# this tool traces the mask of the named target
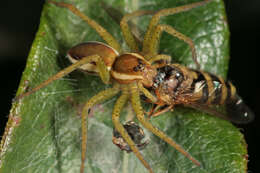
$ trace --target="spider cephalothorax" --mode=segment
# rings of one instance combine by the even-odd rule
[[[155,68],[153,68],[151,64],[147,61],[140,54],[134,53],[125,53],[116,58],[111,72],[111,76],[118,82],[122,84],[128,84],[134,82],[132,81],[137,81],[141,82],[144,86],[148,87],[152,86],[153,82],[153,78],[155,77],[157,72]]]

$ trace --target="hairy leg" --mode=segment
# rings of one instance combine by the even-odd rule
[[[163,60],[163,62],[164,60],[166,64],[170,63],[171,61],[171,56],[162,54],[157,54],[159,55],[155,55],[155,56],[150,58],[149,61],[151,64],[157,61]]]
[[[138,89],[136,86],[132,85],[131,88],[131,102],[134,110],[137,116],[137,119],[140,121],[142,125],[154,134],[169,144],[185,156],[198,166],[200,166],[201,165],[199,161],[198,161],[194,158],[178,144],[164,133],[157,128],[152,125],[145,117],[143,111],[140,101],[140,97]]]
[[[156,103],[157,102],[157,98],[145,88],[144,88],[142,83],[140,82],[138,82],[138,87],[141,92],[149,99],[151,99],[149,100],[153,103]]]
[[[103,83],[108,84],[110,81],[110,73],[103,59],[101,58],[100,57],[97,61],[97,66],[99,73],[99,75],[101,79],[103,82]]]
[[[193,42],[190,38],[179,32],[172,27],[168,25],[157,25],[153,33],[152,34],[150,41],[149,48],[148,47],[150,54],[149,56],[153,56],[157,54],[158,50],[159,42],[161,34],[164,31],[173,36],[176,37],[181,40],[188,44],[191,50],[192,54],[192,58],[196,65],[198,69],[200,69],[200,65],[197,60],[197,56],[194,43]]]
[[[125,90],[123,90],[122,94],[118,99],[115,104],[112,116],[112,120],[115,128],[121,135],[126,142],[137,157],[142,163],[149,171],[151,173],[153,173],[152,169],[149,164],[144,158],[138,149],[136,145],[128,134],[126,130],[125,130],[123,126],[120,122],[120,113],[123,107],[127,101],[129,97],[128,89],[126,86]]]
[[[84,171],[84,165],[86,157],[87,145],[87,126],[88,122],[87,121],[89,112],[90,112],[91,107],[92,107],[96,104],[103,102],[108,99],[116,95],[120,90],[118,85],[115,85],[114,87],[100,92],[96,95],[89,99],[89,100],[85,105],[83,108],[81,118],[81,133],[82,137],[81,146],[81,164],[80,173],[83,173]]]
[[[203,5],[211,1],[212,0],[206,0],[198,2],[197,2],[181,6],[173,8],[163,9],[157,12],[152,18],[150,22],[146,33],[144,39],[143,48],[143,52],[146,52],[147,46],[149,45],[150,39],[152,35],[152,33],[155,28],[158,24],[161,17],[167,16],[183,12],[187,11],[192,9]]]
[[[150,111],[148,115],[150,119],[150,117],[155,117],[160,115],[166,112],[167,112],[173,108],[173,105],[169,105],[166,107],[160,110],[159,107],[160,109],[161,105],[157,105],[155,108]]]
[[[75,70],[80,66],[87,63],[95,61],[99,61],[97,60],[102,59],[97,55],[94,55],[90,56],[83,58],[77,62],[64,69],[60,71],[56,74],[43,82],[36,87],[25,93],[19,94],[21,95],[16,96],[15,100],[18,100],[33,93],[46,86],[52,82],[63,77],[68,74]]]
[[[48,2],[57,5],[55,6],[63,7],[68,9],[73,13],[78,16],[88,24],[99,34],[101,38],[105,40],[108,44],[119,52],[121,52],[121,48],[120,45],[114,37],[109,33],[101,26],[96,22],[85,15],[81,12],[75,7],[71,4],[69,4],[61,2],[57,2],[49,0]]]
[[[140,11],[136,11],[132,13],[126,14],[122,19],[120,22],[120,26],[125,40],[127,44],[130,48],[131,50],[135,52],[139,52],[138,44],[135,39],[132,32],[131,31],[127,22],[133,18],[145,15],[151,14],[155,13],[153,11],[141,10]]]
[[[187,11],[192,9],[203,5],[213,0],[205,0],[203,1],[197,2],[181,6],[173,8],[163,9],[159,11],[154,15],[150,21],[148,28],[145,34],[143,44],[143,48],[142,50],[143,54],[151,54],[150,49],[150,42],[152,37],[154,33],[154,31],[156,27],[159,23],[160,18],[162,17],[171,15]]]

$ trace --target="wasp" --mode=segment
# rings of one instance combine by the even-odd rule
[[[130,136],[127,127],[122,125],[120,121],[120,112],[129,100],[139,122],[147,129],[173,147],[194,163],[198,167],[202,164],[197,160],[177,143],[163,132],[151,124],[145,115],[142,107],[140,95],[143,94],[153,103],[159,105],[169,105],[172,109],[172,105],[189,102],[193,99],[196,104],[199,98],[210,100],[202,97],[205,93],[203,89],[197,95],[195,91],[199,90],[199,83],[204,88],[210,89],[211,85],[200,82],[201,76],[196,72],[189,71],[185,68],[178,65],[163,63],[157,63],[161,61],[168,62],[172,58],[167,55],[158,53],[159,40],[162,32],[166,32],[188,44],[191,50],[193,60],[199,69],[199,64],[197,61],[195,47],[193,41],[188,37],[177,31],[171,26],[158,23],[162,17],[190,10],[210,2],[210,0],[202,1],[174,8],[163,9],[156,12],[147,10],[140,10],[126,15],[122,18],[120,25],[124,38],[131,51],[127,52],[123,51],[118,41],[99,24],[85,15],[72,5],[61,2],[47,1],[59,7],[66,8],[86,22],[89,26],[95,30],[106,43],[103,43],[94,41],[82,43],[75,46],[68,50],[67,56],[73,64],[67,67],[29,91],[21,94],[16,97],[16,101],[30,95],[54,81],[61,78],[77,69],[99,76],[104,84],[112,84],[111,88],[101,91],[87,101],[84,105],[81,115],[81,160],[80,173],[84,172],[87,148],[87,129],[86,124],[91,108],[95,105],[120,94],[119,98],[116,100],[112,114],[112,120],[115,129],[119,134],[116,140],[122,137],[124,141],[119,145],[127,143],[129,148],[125,147],[128,151],[132,151],[150,173],[154,172],[150,165],[139,151],[146,144],[142,144],[140,140]],[[144,15],[152,15],[148,28],[145,33],[142,43],[142,50],[139,50],[139,46],[132,33],[128,25],[128,21],[132,19]],[[173,91],[176,87],[179,94],[186,97],[186,101],[177,96]],[[142,134],[139,128],[138,134]],[[187,99],[189,94],[191,99]],[[224,84],[220,81],[219,84]],[[188,94],[187,90],[191,91]]]
[[[235,86],[229,81],[225,81],[223,78],[210,73],[204,71],[191,69],[186,67],[179,64],[167,64],[157,69],[157,74],[153,81],[154,82],[150,90],[152,90],[158,99],[156,107],[151,110],[149,114],[151,116],[157,116],[163,113],[173,109],[175,105],[182,105],[194,108],[230,121],[234,123],[241,124],[245,124],[251,122],[254,118],[254,113],[250,109],[244,102],[237,93]],[[217,106],[224,106],[225,110],[221,111]]]

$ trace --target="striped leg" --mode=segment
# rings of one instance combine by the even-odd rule
[[[87,145],[87,127],[88,123],[87,121],[88,117],[88,113],[90,112],[91,107],[92,107],[96,104],[103,102],[108,99],[116,95],[120,90],[118,85],[113,86],[115,87],[99,92],[98,94],[94,96],[87,102],[83,108],[82,112],[81,121],[81,133],[82,137],[81,146],[81,164],[80,173],[84,173],[84,166],[86,157]]]

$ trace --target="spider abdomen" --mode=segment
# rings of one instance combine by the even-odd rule
[[[113,62],[114,64],[115,59],[119,54],[117,51],[108,45],[104,43],[93,41],[89,41],[91,42],[85,42],[77,45],[73,47],[68,51],[67,55],[69,59],[72,63],[75,63],[82,59],[82,58],[93,55],[98,55],[103,59],[105,64],[109,71],[111,69]],[[99,71],[96,65],[96,62],[92,61],[94,62],[86,63],[78,68],[86,72],[91,73],[97,74]]]

